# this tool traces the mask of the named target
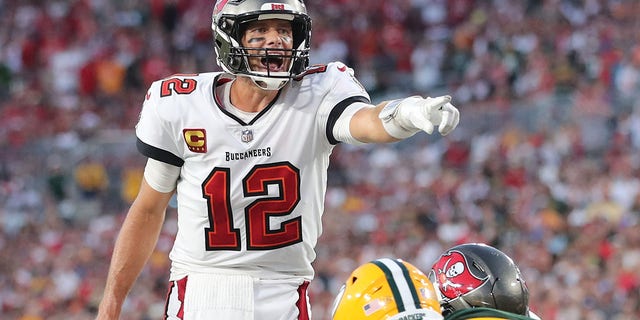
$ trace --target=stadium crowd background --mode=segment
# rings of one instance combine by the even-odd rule
[[[359,264],[384,255],[406,259],[426,271],[441,251],[459,242],[478,241],[493,244],[513,257],[521,267],[531,291],[531,308],[545,320],[598,319],[640,319],[640,309],[640,67],[640,2],[633,0],[430,0],[364,1],[306,1],[314,23],[312,63],[341,60],[353,67],[375,102],[412,93],[427,95],[451,94],[462,115],[461,125],[450,137],[420,135],[398,144],[364,147],[339,146],[333,155],[327,199],[324,233],[318,246],[317,277],[310,290],[315,319],[327,319],[329,306],[342,280]],[[149,82],[172,74],[216,70],[210,32],[210,1],[196,0],[66,0],[0,0],[0,311],[3,319],[91,319],[101,295],[115,236],[140,180],[144,159],[135,151],[133,130]],[[124,306],[125,319],[158,319],[163,310],[168,269],[167,255],[176,226],[175,211],[171,208],[156,250]]]

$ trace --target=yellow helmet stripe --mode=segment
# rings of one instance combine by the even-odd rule
[[[408,310],[420,309],[420,302],[415,285],[411,279],[409,271],[403,263],[397,260],[386,258],[375,260],[371,262],[379,267],[384,273],[393,294],[399,313]]]

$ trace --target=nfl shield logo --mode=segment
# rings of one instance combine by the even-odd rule
[[[241,141],[245,143],[251,142],[253,139],[253,131],[249,129],[245,130],[243,130],[241,136]]]

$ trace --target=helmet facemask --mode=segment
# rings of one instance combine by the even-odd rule
[[[281,88],[292,78],[301,73],[308,67],[309,59],[311,21],[307,14],[303,4],[299,1],[280,1],[282,6],[274,6],[271,2],[260,5],[259,1],[253,2],[229,1],[219,10],[214,11],[212,26],[215,42],[214,46],[216,52],[218,65],[225,71],[232,74],[250,77],[256,85],[265,90],[277,90]],[[242,46],[242,39],[248,23],[269,19],[278,19],[290,22],[292,31],[292,49],[278,48],[254,48]],[[251,69],[250,59],[259,58],[265,67],[265,71]],[[273,71],[283,66],[281,70]]]

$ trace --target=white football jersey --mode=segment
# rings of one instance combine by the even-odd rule
[[[176,280],[192,272],[238,272],[274,279],[294,277],[313,278],[312,262],[315,258],[314,248],[322,231],[321,218],[323,212],[329,159],[332,149],[338,142],[332,134],[333,125],[346,107],[356,102],[369,103],[370,97],[353,75],[353,71],[340,62],[323,66],[314,66],[301,78],[289,81],[272,103],[246,123],[224,108],[223,98],[214,94],[215,88],[231,80],[223,73],[206,73],[195,75],[176,75],[153,83],[148,91],[136,130],[138,149],[148,157],[181,167],[181,173],[177,184],[178,230],[170,256],[172,261],[171,279]]]

